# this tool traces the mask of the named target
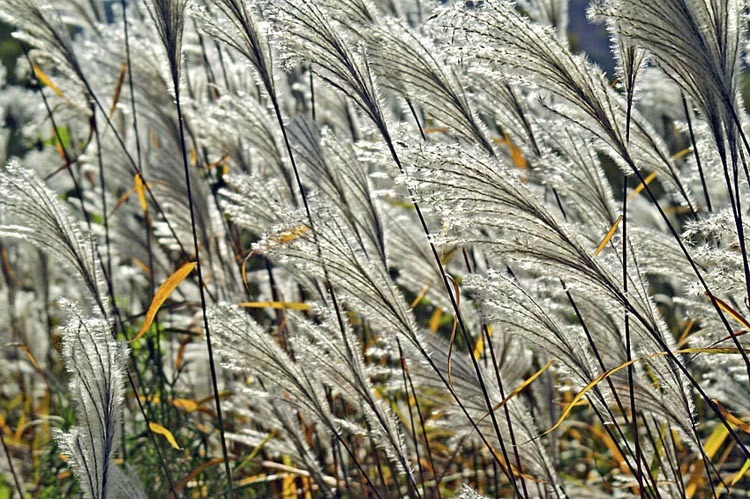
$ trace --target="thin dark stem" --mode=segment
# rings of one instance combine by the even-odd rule
[[[338,447],[338,443],[334,437],[330,437],[330,442],[332,450],[333,467],[337,484],[340,482],[338,478],[340,470],[343,476],[346,489],[350,494],[350,487],[348,482],[348,478],[344,472],[343,468],[343,464],[340,463],[340,450]],[[338,499],[341,497],[341,492],[339,487],[337,486],[334,493],[335,497]]]
[[[425,484],[423,467],[421,463],[421,458],[419,448],[419,444],[410,399],[410,394],[409,385],[407,381],[407,373],[408,369],[399,339],[397,337],[397,343],[399,354],[399,358],[402,374],[402,378],[408,411],[410,426],[415,449],[417,465],[419,470],[420,478],[420,483],[424,494],[426,494],[427,490]],[[416,402],[416,392],[414,395]]]
[[[429,463],[432,470],[435,481],[435,491],[437,499],[441,499],[440,482],[435,466],[429,440],[428,434],[427,434],[425,422],[418,398],[408,366],[407,365],[405,371],[409,386],[415,400],[415,404],[420,422],[420,425]]]
[[[458,307],[457,298],[454,293],[436,246],[431,238],[431,233],[412,189],[408,187],[410,199],[413,205],[422,229],[427,239],[435,261],[439,269],[444,287],[448,295],[457,320],[463,338],[466,344],[471,344],[471,339]],[[479,364],[470,351],[469,356],[476,375],[485,404],[490,415],[493,427],[501,447],[501,451],[508,467],[510,462],[504,440],[500,431],[493,407]],[[396,151],[385,123],[381,123],[379,128],[389,150],[392,158],[396,164],[401,174],[405,174],[405,170]],[[523,496],[519,489],[511,469],[506,469],[506,465],[501,464],[506,474],[517,495],[528,498],[528,493],[523,475],[519,475],[523,490]],[[497,459],[492,448],[485,440],[493,456]],[[444,380],[446,385],[455,393],[450,386],[449,380]],[[455,398],[459,400],[456,393]]]
[[[97,150],[97,161],[98,165],[100,186],[101,192],[100,199],[102,206],[102,216],[104,228],[106,257],[106,265],[105,270],[110,282],[108,284],[112,291],[111,293],[114,307],[115,294],[114,291],[114,277],[112,273],[112,259],[109,221],[106,196],[106,185],[102,153],[102,147],[99,130],[96,118],[96,108],[92,105],[90,109],[92,114],[92,126],[94,130],[94,134]]]
[[[316,122],[316,109],[315,94],[314,79],[314,75],[312,69],[312,63],[309,69],[309,81],[311,96],[311,112],[312,120]]]
[[[425,133],[423,127],[420,122],[415,109],[410,98],[405,98],[406,102],[419,131],[422,141],[426,142],[427,138]]]
[[[128,85],[130,97],[132,121],[136,152],[137,169],[142,172],[142,154],[140,140],[140,134],[138,124],[138,114],[136,106],[135,93],[130,46],[129,26],[127,14],[128,0],[121,0],[121,4],[123,11],[123,31],[124,35],[128,81]],[[152,241],[152,227],[150,213],[146,210],[144,214],[144,223],[146,227],[146,245],[148,256],[148,260],[149,270],[148,274],[149,286],[149,303],[153,298],[156,289],[155,278],[155,262]],[[159,378],[161,380],[165,379],[161,353],[161,329],[158,325],[158,310],[153,322],[157,325],[155,342],[157,351],[157,357],[156,361]],[[160,397],[162,404],[162,410],[164,410],[164,397]]]
[[[386,496],[386,497],[390,497],[391,493],[385,478],[383,471],[381,460],[377,449],[374,443],[370,432],[368,430],[368,436],[369,438],[376,470],[377,470],[377,474]]]
[[[234,497],[231,470],[225,435],[219,390],[218,389],[217,375],[207,314],[207,305],[204,281],[200,256],[193,198],[184,129],[184,121],[181,109],[179,86],[179,79],[175,78],[173,82],[175,90],[175,100],[179,129],[182,159],[190,216],[191,228],[198,280],[200,298],[209,364],[212,388],[217,415],[217,421],[219,429],[225,475],[227,480],[228,497]]]
[[[684,481],[682,478],[683,474],[681,468],[679,464],[679,452],[678,452],[676,440],[675,440],[673,431],[669,425],[668,427],[669,435],[669,439],[671,443],[672,451],[674,455],[675,459],[674,467],[677,471],[676,476],[678,478],[676,481],[681,492],[682,496],[686,496],[685,486]]]
[[[71,163],[69,154],[63,140],[46,97],[40,87],[39,92],[42,98],[46,110],[62,152],[65,163],[65,168],[72,180],[88,230],[92,229],[90,217],[83,202],[83,194],[80,186],[70,167]],[[107,272],[98,246],[94,245],[94,249],[98,263],[102,270],[108,289],[117,323],[122,332],[124,329],[112,292],[111,280]],[[148,432],[151,441],[154,446],[159,462],[167,477],[170,489],[176,496],[174,482],[169,469],[162,455],[155,438],[153,432]],[[140,412],[145,422],[150,421],[138,394],[138,390],[129,370],[126,370],[126,377],[139,407]],[[103,316],[108,317],[108,312],[98,293],[94,293],[93,296]],[[22,46],[25,56],[30,66],[33,64],[24,45]],[[129,357],[133,358],[133,353],[131,349]],[[137,376],[141,377],[140,372],[136,370]],[[116,332],[112,331],[112,335],[116,336]],[[99,109],[104,112],[100,104]]]
[[[169,487],[173,497],[177,498],[178,496],[173,478],[171,472],[168,467],[158,444],[156,440],[155,433],[151,431],[147,431],[150,440],[157,454],[158,459],[166,475]],[[148,424],[149,420],[142,402],[138,394],[135,383],[129,370],[125,372],[129,384],[134,394],[134,398],[144,419],[144,423]]]
[[[501,400],[505,400],[506,394],[502,380],[499,364],[495,352],[494,346],[492,342],[487,324],[483,320],[481,326],[481,331],[484,337],[489,350],[496,381],[500,392]],[[523,469],[514,431],[511,422],[511,417],[509,409],[509,404],[503,404],[503,410],[507,423],[516,465],[518,469],[521,481],[524,486],[524,493],[528,496],[523,475]],[[469,260],[467,253],[464,248],[463,253],[465,263],[469,272],[473,272],[472,266]]]
[[[713,211],[704,173],[693,127],[691,115],[685,95],[681,92],[681,96],[683,107],[687,122],[690,139],[700,178],[702,187],[706,201],[706,207],[709,212]]]
[[[411,188],[407,188],[410,199],[414,207],[424,233],[428,241],[435,261],[440,271],[443,283],[450,300],[464,339],[467,345],[471,343],[450,284],[448,278],[436,247],[432,241],[430,232],[414,193]],[[505,444],[499,429],[495,416],[478,363],[471,352],[469,352],[473,367],[477,376],[501,449],[502,457],[510,468],[510,462]],[[376,124],[389,149],[391,156],[402,175],[406,173],[394,147],[386,123],[383,121]],[[524,493],[524,497],[528,498],[528,493],[520,464],[520,458],[515,442],[511,419],[506,406],[504,410],[510,434],[521,481]],[[506,465],[500,463],[493,449],[482,435],[482,439],[495,459],[500,465],[514,489],[516,495],[521,495],[511,469],[506,469]],[[417,116],[414,108],[409,99],[406,99],[423,140],[426,140],[426,136]],[[501,379],[498,374],[497,379],[500,392],[504,393]],[[469,417],[456,393],[455,399],[464,412]],[[451,393],[455,393],[449,382],[445,384]],[[473,426],[479,432],[478,428],[470,417]],[[490,147],[490,155],[494,153]]]
[[[306,190],[302,182],[283,119],[276,94],[273,93],[269,95],[284,141],[287,152],[289,156],[295,181],[300,194],[316,248],[318,259],[323,263],[322,252],[310,207]],[[341,335],[346,348],[349,355],[356,355],[348,340],[344,322],[340,307],[333,287],[331,283],[327,266],[322,264],[324,276],[324,283],[328,294],[331,300]],[[414,492],[419,496],[418,489],[413,476],[407,472],[407,480],[409,495]],[[408,470],[407,464],[402,456],[398,456],[405,471]],[[267,87],[266,90],[271,92],[272,88]],[[376,415],[380,416],[379,412],[375,411]]]
[[[108,127],[112,130],[115,138],[126,157],[133,173],[141,175],[145,190],[157,211],[162,217],[171,235],[175,240],[184,256],[188,254],[166,214],[154,194],[141,169],[127,148],[121,135],[110,119],[106,111],[87,80],[83,79],[83,83],[89,96],[93,101],[98,109],[102,112]]]
[[[737,230],[738,241],[742,258],[746,289],[746,299],[750,305],[750,263],[748,260],[742,217],[741,198],[739,178],[739,169],[737,163],[737,154],[733,148],[730,153],[732,160],[732,177],[734,188],[733,194],[728,177],[725,154],[721,154],[727,186],[729,191],[730,202],[732,202],[733,213]],[[738,116],[730,99],[725,96],[725,103],[731,114],[733,119],[733,124],[746,150],[750,153],[750,145],[744,132],[742,123]],[[747,176],[747,167],[745,163],[744,155],[742,155],[742,160],[746,175]],[[727,133],[729,138],[732,131],[728,129]],[[748,375],[750,378],[750,365],[748,365]],[[736,138],[730,144],[736,143]],[[743,358],[747,361],[747,357],[743,355]],[[721,151],[725,148],[720,147]]]
[[[606,367],[590,330],[580,311],[578,306],[563,280],[561,284],[565,290],[569,302],[582,328],[596,360],[602,372],[607,372],[608,368]],[[612,440],[618,448],[625,458],[625,462],[631,472],[635,475],[637,470],[627,458],[626,455],[635,459],[636,457],[629,444],[622,448],[620,442],[627,442],[626,437],[619,425],[615,425],[618,434],[616,438],[612,435]],[[606,381],[618,408],[623,416],[626,427],[631,424],[624,406],[611,378],[607,376]],[[644,460],[644,465],[649,472],[649,476],[652,483],[657,494],[656,479],[650,471],[648,465]],[[604,398],[597,385],[594,389],[596,395],[604,402]],[[615,417],[605,403],[604,403],[610,418],[614,421]],[[608,423],[602,425],[611,433]],[[641,461],[646,458],[641,454]]]
[[[2,430],[0,432],[0,443],[1,443],[8,462],[9,468],[20,497],[22,499],[24,498],[23,488],[22,487],[18,476],[15,470],[13,462],[11,455],[4,438]]]
[[[378,499],[383,499],[382,497],[357,459],[356,456],[351,449],[346,443],[341,435],[338,432],[334,431],[333,432],[335,436],[341,445],[345,450],[359,470],[361,475],[365,480],[370,488],[375,494]]]
[[[630,328],[630,316],[626,309],[624,315],[624,326],[625,338],[626,360],[629,364],[627,369],[631,417],[632,426],[631,430],[635,448],[636,458],[635,456],[637,470],[636,479],[638,483],[640,497],[643,499],[645,495],[643,479],[643,470],[641,466],[641,450],[638,429],[635,397],[634,374],[634,366],[630,362],[632,359],[632,352]],[[626,300],[628,298],[628,257],[627,226],[627,212],[628,188],[627,177],[623,176],[623,183],[622,230],[623,291]]]
[[[644,185],[644,189],[649,199],[656,208],[661,218],[665,221],[667,228],[691,267],[701,286],[708,296],[709,300],[725,328],[731,337],[735,346],[742,357],[745,364],[748,377],[750,380],[750,359],[719,305],[714,299],[709,287],[696,263],[676,230],[664,211],[652,190],[646,182],[642,174],[631,157],[627,156],[626,161],[640,183]],[[736,434],[723,416],[703,391],[702,396],[717,416],[735,438]],[[683,365],[670,350],[669,355],[697,388],[702,391],[694,377],[693,378]],[[658,337],[658,333],[654,332],[655,337],[662,347],[668,350],[662,339]],[[743,448],[746,455],[750,459],[750,451],[737,439],[738,444]],[[641,321],[645,326],[648,322]]]
[[[123,12],[123,24],[125,44],[128,79],[128,83],[130,95],[134,137],[135,136],[137,168],[142,171],[142,156],[138,125],[138,119],[136,107],[132,68],[129,34],[129,24],[127,18],[127,0],[121,0]]]

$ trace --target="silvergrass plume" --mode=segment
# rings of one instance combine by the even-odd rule
[[[597,0],[584,12],[565,0],[184,0],[116,1],[0,0],[0,18],[12,24],[25,52],[14,72],[0,71],[0,333],[1,493],[12,487],[17,495],[107,497],[395,497],[641,498],[736,497],[747,493],[748,444],[741,433],[750,413],[747,234],[750,143],[742,89],[747,77],[748,13],[745,0]],[[584,13],[609,35],[614,68],[606,74],[574,42]],[[197,278],[176,282],[168,276],[197,259]],[[145,320],[151,327],[128,347]]]

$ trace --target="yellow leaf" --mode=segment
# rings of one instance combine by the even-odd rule
[[[603,443],[609,450],[612,454],[612,458],[614,462],[619,464],[620,470],[624,473],[630,473],[630,470],[626,463],[626,461],[622,454],[618,445],[607,432],[596,425],[590,425],[586,428],[595,436],[597,442]]]
[[[437,333],[440,323],[441,319],[443,315],[443,310],[440,308],[436,308],[431,317],[429,323],[429,329],[433,332]]]
[[[172,405],[177,408],[183,409],[187,412],[193,412],[199,409],[200,405],[196,402],[192,400],[188,399],[178,398],[172,399]]]
[[[138,259],[139,258],[132,257],[132,263],[144,272],[144,273],[148,275],[152,272],[151,271],[150,267],[143,262]]]
[[[275,474],[267,475],[263,473],[260,473],[255,475],[249,476],[236,481],[235,485],[237,488],[244,487],[259,483],[270,482],[281,479],[284,475],[279,474]]]
[[[706,455],[709,459],[716,455],[729,433],[727,427],[721,424],[715,427],[715,428],[703,445]]]
[[[622,214],[616,220],[605,236],[596,249],[594,253],[594,257],[598,256],[602,251],[614,235],[622,219]]]
[[[692,153],[692,147],[688,147],[679,151],[672,155],[672,160],[677,160],[691,153]]]
[[[535,483],[546,484],[551,483],[547,481],[539,479],[533,476],[520,471],[514,466],[506,461],[501,453],[494,449],[495,448],[490,448],[490,450],[497,459],[500,464],[505,470],[509,470],[516,477],[521,477],[527,480]]]
[[[680,346],[684,345],[691,330],[695,323],[695,319],[690,319],[686,325],[684,329],[679,338],[677,345]]]
[[[282,244],[290,242],[295,239],[304,234],[309,230],[309,227],[305,225],[301,225],[294,228],[283,232],[277,236],[273,238],[274,241]]]
[[[4,245],[0,250],[0,257],[2,261],[3,272],[7,276],[6,279],[12,280],[14,284],[19,285],[20,284],[16,277],[12,267],[9,260],[7,250]]]
[[[175,362],[175,369],[179,370],[183,364],[185,352],[190,339],[189,337],[188,337],[181,341],[176,357]]]
[[[64,99],[66,98],[62,91],[54,84],[51,80],[43,71],[40,67],[33,63],[32,68],[34,73],[39,82],[43,84],[53,90],[55,94]]]
[[[139,201],[142,208],[145,206],[146,200],[144,189],[146,189],[150,186],[144,182],[142,178],[135,180],[135,187],[129,190],[122,195],[116,202],[112,210],[108,213],[107,217],[111,217],[117,209],[118,209],[127,201],[134,192],[138,193]],[[152,183],[159,183],[157,180]],[[138,177],[138,174],[135,176]]]
[[[156,292],[146,315],[146,318],[137,335],[130,342],[134,342],[141,338],[149,328],[161,306],[174,289],[190,274],[196,266],[196,262],[188,262],[183,265],[174,273],[162,283]]]
[[[157,423],[153,422],[149,422],[149,427],[152,432],[159,434],[165,437],[172,447],[178,450],[183,450],[177,443],[174,437],[170,431],[161,425]]]
[[[248,260],[258,252],[272,247],[276,244],[284,244],[292,241],[305,233],[309,230],[309,227],[305,225],[301,225],[294,228],[284,231],[279,234],[270,237],[262,243],[262,247],[251,251],[243,260],[241,266],[241,273],[242,279],[246,286],[248,286],[246,265]]]
[[[219,160],[212,162],[207,165],[207,169],[210,170],[217,167],[222,166],[222,164],[231,156],[227,153],[224,153]]]
[[[145,184],[140,173],[136,173],[134,180],[134,188],[139,200],[139,202],[144,213],[147,212],[148,207],[146,198],[145,193]]]
[[[282,491],[281,495],[283,499],[296,499],[296,485],[294,476],[288,473],[282,480]],[[289,467],[293,464],[291,458],[287,455],[282,456],[282,461],[284,465]]]
[[[717,425],[703,445],[705,454],[710,460],[718,451],[728,435],[728,429],[723,425]],[[705,468],[702,461],[698,460],[693,467],[692,471],[685,488],[685,494],[688,498],[692,498],[702,485],[705,480],[704,473]]]
[[[423,286],[419,293],[411,303],[409,308],[413,309],[419,304],[429,290],[430,289],[430,285],[428,284],[424,286]]]
[[[512,141],[506,132],[504,130],[502,139],[499,138],[495,139],[495,142],[505,145],[508,147],[509,152],[513,165],[519,169],[526,169],[527,165],[526,159],[524,157],[522,152]]]
[[[730,487],[736,485],[739,480],[749,471],[750,471],[750,459],[747,459],[742,467],[734,477],[730,483]]]
[[[649,184],[656,178],[656,172],[653,172],[647,176],[642,183],[641,183],[630,193],[628,197],[628,201],[632,200]]]
[[[583,396],[600,382],[613,374],[635,363],[639,359],[634,359],[609,370],[599,375],[584,387],[584,389],[574,396],[571,402],[566,406],[557,422],[548,430],[542,434],[545,435],[553,431],[559,427],[569,415],[572,410],[583,397]]]
[[[279,309],[302,310],[309,310],[312,308],[310,304],[299,302],[266,301],[260,301],[258,302],[247,302],[239,303],[238,306],[245,308],[266,308]]]
[[[524,169],[528,166],[525,158],[520,148],[513,144],[510,144],[509,148],[513,164],[519,169]]]
[[[475,344],[473,351],[473,355],[475,359],[475,360],[479,360],[484,350],[484,342],[483,337],[484,336],[480,335]]]
[[[169,401],[171,405],[188,413],[199,411],[207,414],[211,414],[211,411],[204,406],[204,402],[181,398],[176,398]],[[161,398],[157,395],[151,395],[147,397],[139,396],[139,399],[144,402],[155,403],[159,403]],[[208,398],[213,398],[213,396]]]
[[[214,400],[214,395],[209,395],[197,401],[197,403],[201,406],[210,401]],[[222,400],[232,395],[232,391],[225,391],[227,390],[219,392],[219,399]]]
[[[688,348],[677,350],[676,353],[681,354],[702,353],[725,354],[740,354],[739,350],[733,347],[723,348],[709,347],[707,348]]]

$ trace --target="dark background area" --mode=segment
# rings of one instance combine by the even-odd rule
[[[568,35],[571,46],[576,52],[582,51],[587,53],[591,61],[596,63],[611,78],[614,72],[614,63],[610,53],[609,35],[603,25],[589,23],[586,17],[586,9],[590,0],[569,0],[569,18]]]
[[[9,83],[17,83],[15,76],[15,61],[22,53],[19,43],[11,37],[12,28],[4,23],[0,23],[0,60],[7,70],[6,78]]]

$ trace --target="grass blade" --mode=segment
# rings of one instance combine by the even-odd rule
[[[134,342],[138,340],[144,335],[151,325],[154,320],[159,309],[171,293],[196,267],[196,262],[188,262],[183,265],[162,283],[156,292],[147,312],[145,320],[138,333],[130,342]]]

